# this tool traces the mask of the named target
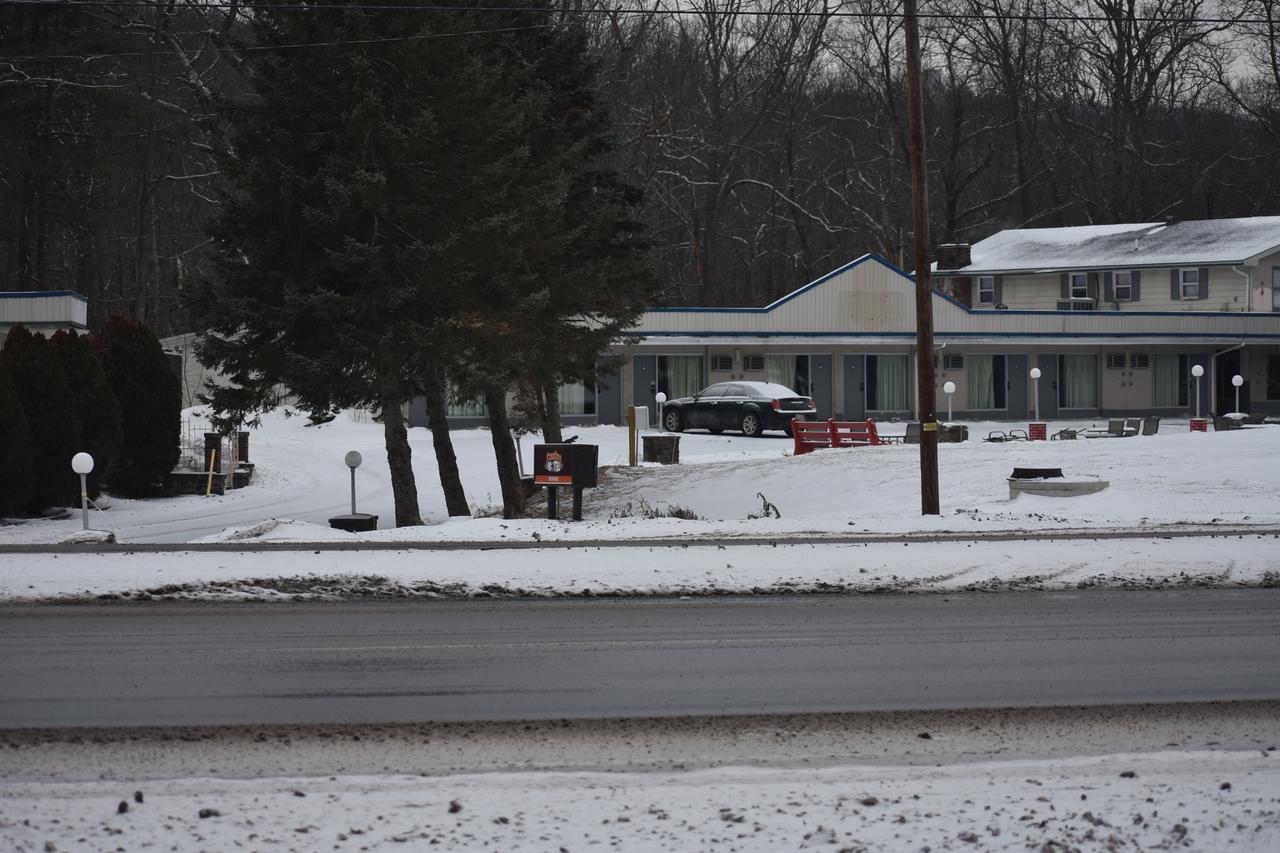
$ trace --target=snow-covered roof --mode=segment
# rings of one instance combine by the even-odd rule
[[[971,263],[961,270],[938,270],[939,275],[972,274],[978,272],[1026,272],[1097,268],[1113,268],[1228,265],[1248,262],[1280,249],[1280,216],[1161,223],[1146,223],[1004,230],[971,246]]]

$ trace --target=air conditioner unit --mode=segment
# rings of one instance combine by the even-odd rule
[[[1094,299],[1075,297],[1057,301],[1057,310],[1062,311],[1089,311],[1096,310],[1096,302]]]

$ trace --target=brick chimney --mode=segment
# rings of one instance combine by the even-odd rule
[[[952,270],[961,269],[971,264],[971,246],[967,243],[947,243],[938,245],[936,251],[937,269],[942,270]]]

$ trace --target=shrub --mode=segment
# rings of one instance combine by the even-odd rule
[[[65,371],[50,342],[42,336],[30,332],[21,326],[15,326],[6,337],[3,355],[27,421],[31,452],[33,484],[30,498],[24,508],[35,514],[51,506],[78,503],[79,480],[70,468],[71,457],[81,449],[79,417]]]
[[[122,443],[122,418],[120,406],[109,384],[98,353],[91,344],[89,338],[70,331],[59,331],[52,337],[51,342],[63,365],[81,424],[81,441],[79,449],[91,454],[95,462],[94,469],[88,478],[89,496],[96,497],[99,491],[99,484],[109,478],[111,471],[120,455]]]
[[[0,473],[0,516],[8,515],[26,506],[31,499],[33,486],[32,463],[28,424],[21,402],[4,358],[0,356]]]
[[[158,494],[165,476],[178,461],[181,426],[181,389],[179,379],[171,369],[157,338],[142,324],[115,317],[110,320],[94,340],[110,387],[116,398],[122,415],[123,439],[120,458],[110,475],[108,485],[122,494],[140,496]]]

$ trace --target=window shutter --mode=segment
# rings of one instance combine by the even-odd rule
[[[1174,302],[1181,300],[1179,269],[1175,268],[1170,270],[1171,294],[1171,298]]]
[[[1200,268],[1198,272],[1199,286],[1199,299],[1203,300],[1208,298],[1209,270],[1206,268]]]
[[[1115,301],[1114,288],[1114,272],[1106,272],[1104,275],[1104,301],[1109,302]]]
[[[1091,272],[1087,274],[1086,285],[1086,296],[1092,300],[1097,300],[1099,291],[1099,274],[1096,272]]]
[[[994,300],[994,304],[1003,304],[1002,283],[1002,275],[995,275],[993,278]]]
[[[1136,302],[1140,300],[1140,292],[1141,270],[1134,270],[1130,272],[1131,278],[1131,301]]]
[[[1060,277],[1060,297],[1062,300],[1066,300],[1070,298],[1070,286],[1069,273],[1063,272]]]

